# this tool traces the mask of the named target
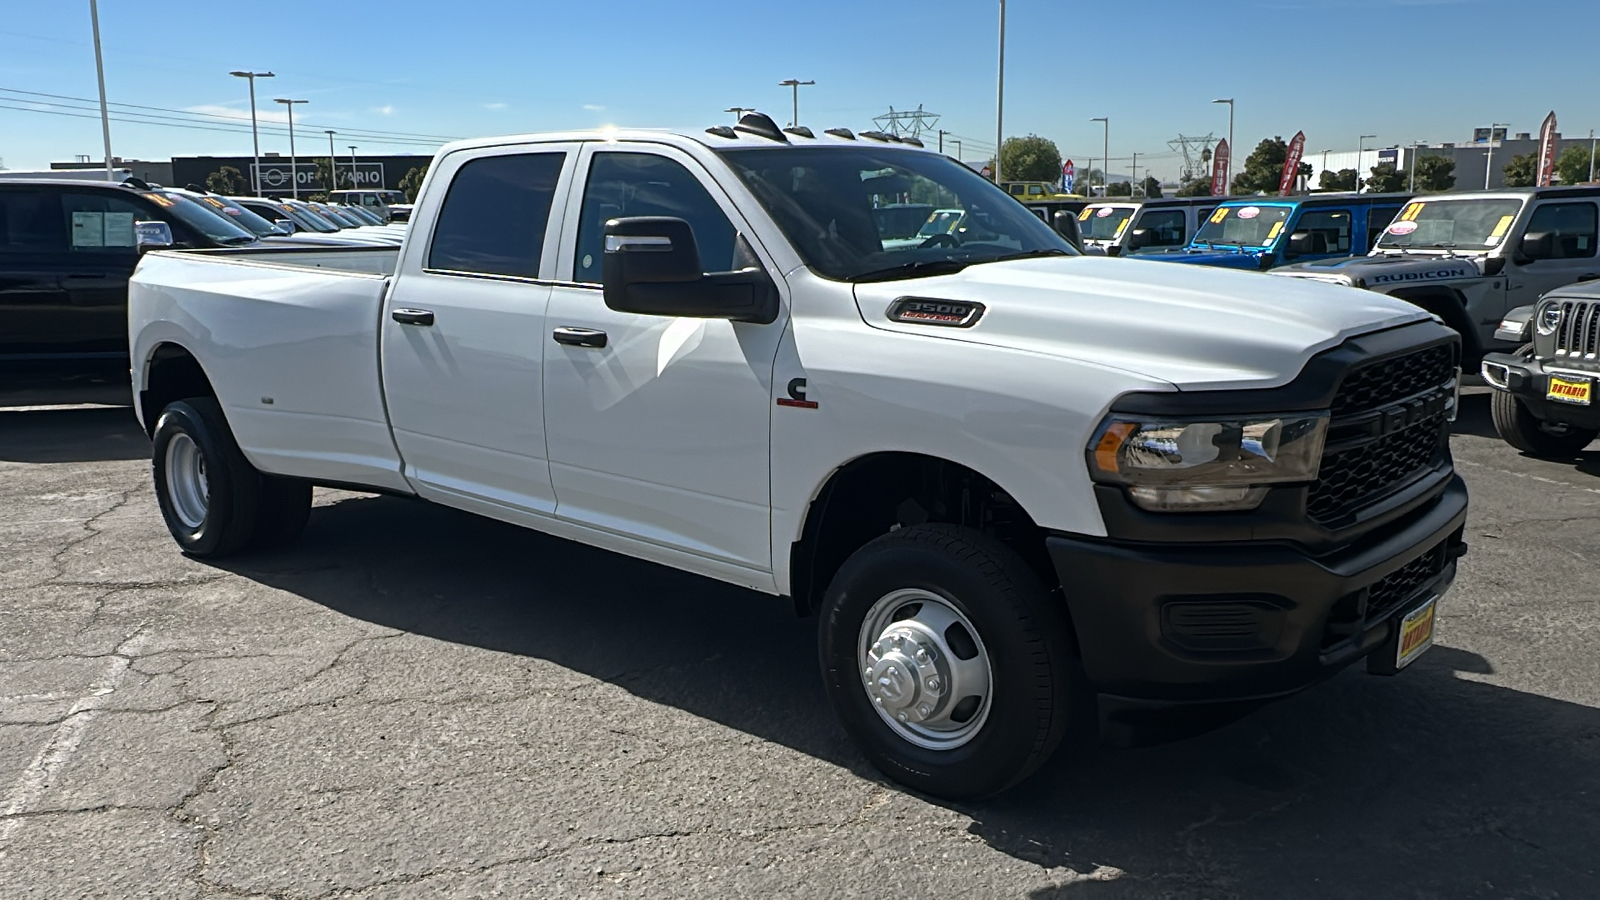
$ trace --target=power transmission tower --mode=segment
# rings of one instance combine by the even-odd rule
[[[934,127],[940,118],[939,114],[924,111],[920,103],[915,111],[897,111],[891,106],[888,112],[873,119],[874,124],[882,131],[898,136],[907,136],[919,138],[923,133],[936,131]]]
[[[1197,137],[1181,135],[1168,143],[1169,148],[1182,154],[1184,162],[1180,180],[1187,181],[1208,175],[1206,164],[1211,157],[1211,150],[1219,140],[1209,133],[1203,136]]]

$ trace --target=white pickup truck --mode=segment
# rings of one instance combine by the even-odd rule
[[[700,135],[627,131],[492,138],[446,146],[430,170],[403,247],[146,253],[132,283],[130,322],[136,403],[153,440],[155,486],[168,528],[185,551],[203,558],[290,541],[307,521],[313,484],[410,495],[777,595],[819,620],[821,670],[838,713],[867,756],[891,777],[938,796],[981,797],[1018,783],[1082,722],[1130,740],[1187,711],[1227,716],[1302,689],[1363,658],[1372,672],[1395,673],[1431,644],[1434,605],[1454,577],[1468,501],[1446,442],[1458,377],[1458,336],[1407,302],[1311,282],[1077,254],[1034,214],[955,160],[884,136],[780,128],[756,114]],[[971,228],[887,249],[871,210],[912,193],[964,211]]]

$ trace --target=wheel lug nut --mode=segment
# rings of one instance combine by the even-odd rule
[[[907,714],[902,711],[897,714],[897,720],[903,724],[908,723],[909,718]]]
[[[924,663],[928,662],[930,657],[928,651],[925,649],[918,649],[916,656],[917,662]]]
[[[936,691],[940,689],[940,680],[937,676],[933,676],[926,679],[926,684],[929,690]]]
[[[932,708],[925,704],[918,707],[918,711],[921,716],[926,717],[932,712]]]

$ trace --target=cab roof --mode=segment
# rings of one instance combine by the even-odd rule
[[[755,112],[745,113],[736,126],[716,125],[698,133],[669,129],[611,129],[514,135],[454,142],[441,148],[440,155],[452,152],[513,144],[530,143],[635,141],[666,144],[680,147],[699,146],[715,150],[742,149],[772,149],[788,147],[829,147],[874,146],[902,148],[908,151],[938,152],[926,148],[920,140],[876,131],[853,132],[845,128],[832,128],[817,132],[805,126],[781,128],[768,116]]]

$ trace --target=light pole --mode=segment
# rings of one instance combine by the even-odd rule
[[[1108,196],[1106,187],[1109,164],[1109,117],[1093,117],[1090,121],[1102,122],[1104,129],[1103,136],[1102,175],[1101,180],[1102,194]]]
[[[1132,169],[1130,185],[1130,196],[1136,196],[1133,192],[1137,190],[1139,186],[1137,175],[1137,158],[1138,154],[1136,151],[1132,153]]]
[[[1225,166],[1224,181],[1224,193],[1231,187],[1231,166],[1233,156],[1238,152],[1234,145],[1234,122],[1235,102],[1233,98],[1212,100],[1213,104],[1227,104],[1229,108],[1229,118],[1228,141],[1229,152]]]
[[[798,127],[798,88],[802,86],[815,85],[815,80],[800,80],[791,78],[780,82],[780,86],[788,86],[792,88],[792,120],[789,126],[794,127]]]
[[[1486,167],[1484,183],[1484,189],[1488,190],[1490,186],[1490,178],[1492,171],[1492,165],[1493,151],[1495,143],[1495,128],[1509,128],[1509,123],[1491,123],[1486,160]]]
[[[1415,184],[1417,164],[1419,156],[1417,150],[1423,143],[1421,140],[1413,142],[1409,170],[1408,192],[1415,193]]]
[[[336,132],[333,130],[324,130],[329,137],[330,147],[330,171],[329,175],[331,183],[329,189],[330,193],[337,189],[336,161],[334,139]]]
[[[1319,174],[1319,181],[1320,183],[1322,175],[1328,171],[1328,156],[1331,151],[1328,148],[1321,152],[1323,157],[1321,171]]]
[[[259,177],[259,145],[256,104],[254,88],[254,79],[259,78],[266,78],[275,77],[271,71],[262,73],[246,71],[232,71],[229,75],[248,79],[249,84],[250,107],[252,131],[253,157],[253,164],[251,176],[251,182],[255,196],[261,195]]]
[[[1594,129],[1590,129],[1591,149],[1591,160],[1588,181],[1592,183],[1595,179],[1595,155],[1596,141]]]
[[[952,139],[952,143],[955,145],[956,159],[958,162],[962,162],[961,140],[957,139]]]
[[[1002,180],[1001,151],[1003,140],[1004,59],[1006,27],[1005,23],[1006,13],[1005,0],[999,1],[997,92],[996,121],[996,147],[993,174],[995,184],[1000,185]]]
[[[743,113],[756,111],[755,108],[741,107],[736,106],[727,108],[723,111],[734,114],[736,122],[742,119]]]
[[[295,104],[303,104],[308,102],[307,100],[275,98],[274,102],[285,105],[288,116],[288,126],[291,154],[291,175],[292,195],[294,199],[298,200],[298,176],[292,111]]]
[[[103,135],[106,177],[108,182],[114,180],[108,108],[106,93],[97,8],[97,0],[90,0],[90,6],[99,92],[100,111]]]
[[[1356,162],[1356,171],[1355,188],[1357,193],[1360,193],[1363,181],[1359,171],[1363,164],[1364,144],[1365,139],[1374,138],[1378,137],[1374,134],[1361,134],[1358,140],[1358,156]]]
[[[357,145],[349,145],[351,165],[351,176],[350,183],[352,189],[357,188],[357,176],[356,155]]]

